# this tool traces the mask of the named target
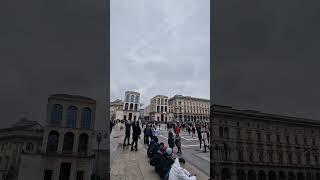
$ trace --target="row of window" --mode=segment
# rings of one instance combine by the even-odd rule
[[[125,103],[124,111],[125,110],[131,110],[138,111],[138,104],[133,105],[133,103],[130,104],[130,106],[129,108],[129,103]]]
[[[157,104],[160,105],[167,105],[167,101],[169,100],[166,99],[162,99],[158,98],[157,100]]]
[[[187,121],[191,121],[202,120],[207,120],[210,118],[207,116],[192,116],[186,115],[182,116],[184,115],[178,115],[180,116],[175,115],[175,118],[179,118],[181,121],[183,119]]]
[[[284,180],[305,180],[306,177],[306,180],[320,180],[320,173],[311,174],[313,173],[307,171],[306,175],[302,172],[295,173],[291,171],[287,172],[283,171],[279,171],[277,174],[276,172],[271,170],[272,171],[267,172],[263,170],[260,170],[256,172],[255,170],[251,169],[247,172],[246,172],[242,169],[238,169],[236,172],[237,180],[257,180],[255,179],[264,180],[277,180],[275,179]],[[231,179],[231,171],[227,168],[223,168],[221,172],[221,180],[227,180]]]
[[[127,94],[126,97],[126,102],[132,102],[139,103],[139,100],[140,96],[138,95],[134,96],[136,95],[131,95],[130,97],[130,94]]]
[[[1,150],[0,148],[1,152],[5,150],[7,147],[10,152],[11,148],[11,144],[9,143],[5,143],[1,145]],[[24,148],[28,151],[33,151],[34,150],[34,146],[33,143],[27,143],[26,148]]]
[[[167,112],[167,106],[162,107],[164,106],[157,106],[157,112]]]
[[[183,101],[183,103],[180,101],[171,102],[173,101],[169,102],[170,106],[171,105],[175,104],[176,106],[179,105],[189,106],[198,107],[208,108],[209,107],[209,103],[196,102],[192,101]]]
[[[63,112],[63,106],[59,104],[54,104],[51,114],[51,125],[58,127],[62,126]],[[67,109],[66,116],[66,122],[64,126],[70,128],[76,128],[78,109],[76,106],[71,106]],[[81,118],[80,127],[83,128],[90,128],[91,126],[91,121],[92,113],[90,108],[86,107],[87,108],[83,108],[81,112]]]
[[[228,138],[229,136],[228,129],[227,127],[223,128],[224,127],[219,127],[219,136]],[[286,136],[285,137],[285,142],[288,144],[293,144],[292,139],[293,138],[288,135]],[[260,132],[256,132],[256,136],[255,136],[257,141],[260,142],[262,141],[262,135]],[[275,135],[277,143],[283,143],[283,140],[281,135],[277,134],[278,135]],[[246,136],[248,140],[252,140],[253,139],[253,135],[252,131],[247,131],[247,135]],[[265,136],[266,142],[270,142],[271,144],[271,139],[273,135],[269,134],[265,134]],[[298,145],[300,144],[298,136],[294,136],[294,144]],[[242,136],[242,134],[240,129],[238,129],[237,132],[237,136],[240,140]],[[309,145],[307,137],[304,137],[304,145]],[[316,142],[315,138],[312,138],[311,141],[312,145],[315,146],[316,146]]]
[[[59,133],[56,131],[51,131],[49,134],[47,144],[47,151],[50,152],[55,152],[58,150],[59,138]],[[62,151],[66,153],[72,153],[74,144],[74,135],[72,132],[68,132],[64,134],[63,141],[63,147]],[[82,133],[79,137],[78,148],[78,152],[81,153],[86,154],[87,152],[89,136],[85,133]]]
[[[65,180],[69,180],[71,171],[70,172],[71,168],[71,163],[61,163],[60,170],[59,179]],[[53,176],[53,170],[47,169],[44,172],[44,180],[51,180],[53,179],[52,174]],[[76,180],[84,180],[84,171],[77,171],[76,178]]]
[[[288,165],[289,164],[293,164],[293,159],[295,155],[296,163],[301,165],[302,161],[302,152],[297,152],[293,153],[292,151],[284,151],[280,150],[276,151],[272,150],[267,150],[265,155],[265,151],[262,149],[257,149],[256,152],[257,157],[259,162],[266,162],[266,161],[270,162],[274,162],[275,158],[274,154],[276,154],[277,160],[278,163],[283,164],[284,162],[284,157],[286,156]],[[319,154],[315,154],[311,155],[309,151],[305,153],[304,152],[304,156],[306,164],[310,164],[311,162],[311,157],[313,157],[313,160],[317,166],[319,163]],[[247,151],[248,157],[248,161],[253,162],[255,161],[254,157],[255,153],[253,148],[248,148]],[[238,153],[238,160],[240,161],[244,161],[244,150],[241,148],[239,148]]]

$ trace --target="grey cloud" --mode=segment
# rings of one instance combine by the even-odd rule
[[[315,1],[301,1],[297,0],[289,1],[272,1],[215,1],[213,12],[213,23],[214,51],[213,49],[214,57],[212,66],[213,74],[212,82],[213,84],[213,96],[215,103],[229,105],[244,109],[250,108],[267,112],[310,118],[320,119],[320,114],[318,110],[319,93],[320,87],[316,82],[319,75],[318,69],[319,65],[318,57],[319,57],[320,38],[319,33],[320,26],[318,20],[320,16],[319,9],[319,3]]]

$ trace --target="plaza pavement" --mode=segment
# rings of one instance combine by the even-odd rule
[[[113,180],[161,180],[157,174],[154,170],[154,167],[149,164],[149,159],[147,156],[147,152],[146,147],[143,143],[143,133],[141,134],[141,138],[138,145],[138,151],[131,151],[129,146],[125,146],[123,149],[124,132],[124,128],[121,132],[119,124],[114,127],[112,131],[110,139],[110,158],[111,156],[110,164],[111,168],[110,177]],[[187,162],[186,167],[187,170],[194,174],[197,174],[197,180],[208,180],[209,178],[208,176]]]

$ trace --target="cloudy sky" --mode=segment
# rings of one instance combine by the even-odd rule
[[[320,86],[319,82],[320,73],[319,69],[320,65],[320,32],[320,5],[319,1],[286,0],[282,1],[276,0],[261,1],[243,0],[244,1],[232,0],[226,1],[220,0],[216,0],[212,9],[213,15],[213,31],[211,35],[214,39],[212,43],[215,45],[212,52],[214,57],[211,69],[213,76],[211,83],[213,88],[211,88],[215,103],[227,105],[243,109],[253,109],[271,113],[318,119],[320,120],[319,101],[320,103]]]
[[[108,82],[107,73],[109,69],[107,65],[105,41],[106,41],[105,22],[105,3],[101,0],[70,0],[66,1],[62,0],[49,1],[29,0],[31,1],[18,0],[16,1],[0,1],[0,20],[1,24],[0,33],[0,80],[1,84],[0,93],[1,106],[0,111],[1,116],[0,123],[0,127],[7,127],[19,120],[20,117],[25,116],[30,119],[38,121],[42,123],[46,121],[47,101],[48,95],[59,93],[63,93],[87,96],[97,100],[97,112],[96,127],[106,129],[106,109],[105,105],[108,98]]]
[[[177,94],[187,95],[210,99],[210,11],[209,0],[163,0],[159,1],[141,0],[136,1],[128,0],[111,0],[111,55],[110,100],[123,99],[125,90],[133,90],[141,93],[141,100],[144,105],[149,104],[150,98],[158,94],[170,96]]]

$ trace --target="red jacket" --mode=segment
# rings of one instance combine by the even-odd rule
[[[175,129],[175,133],[178,134],[180,134],[180,127],[176,127]]]

